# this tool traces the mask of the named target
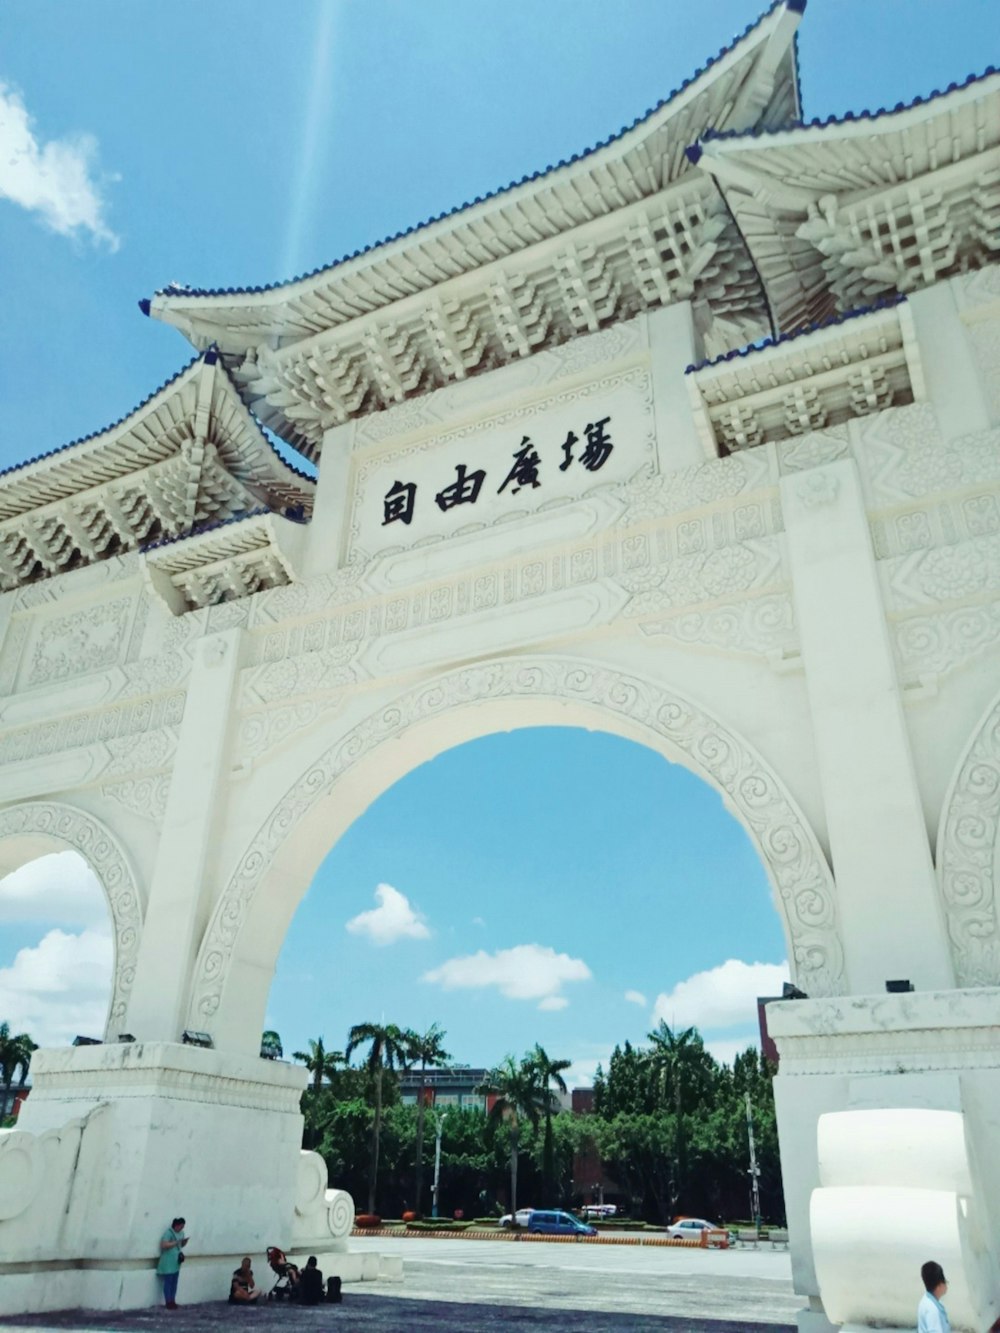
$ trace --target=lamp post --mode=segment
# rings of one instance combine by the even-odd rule
[[[434,1119],[436,1138],[434,1172],[432,1190],[432,1218],[438,1218],[441,1147],[443,1127],[443,1116],[435,1114]]]

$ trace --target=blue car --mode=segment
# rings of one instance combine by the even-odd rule
[[[596,1228],[583,1222],[564,1211],[533,1210],[526,1227],[529,1233],[580,1237],[585,1236],[592,1237],[598,1234]]]

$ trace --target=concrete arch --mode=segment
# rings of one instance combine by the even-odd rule
[[[1000,694],[983,713],[961,755],[947,791],[938,830],[937,871],[958,986],[1000,986],[1000,872]]]
[[[204,937],[194,973],[189,1010],[190,1025],[215,1032],[218,1040],[247,1046],[259,1026],[276,959],[290,918],[335,837],[383,790],[405,772],[455,744],[494,731],[534,725],[572,725],[612,731],[648,745],[689,768],[718,789],[755,844],[768,873],[785,930],[792,971],[810,994],[840,994],[846,987],[832,873],[813,832],[779,776],[745,740],[691,699],[642,677],[575,657],[524,656],[461,668],[412,689],[372,713],[318,757],[283,796],[250,843],[220,897]],[[346,811],[339,787],[350,772],[354,797]]]
[[[104,891],[113,925],[114,957],[112,990],[104,1039],[113,1040],[123,1030],[128,1001],[134,978],[142,929],[143,912],[137,879],[129,857],[117,839],[103,822],[84,810],[61,802],[27,802],[0,810],[0,873],[6,873],[27,861],[55,851],[74,850],[83,855],[96,874]]]

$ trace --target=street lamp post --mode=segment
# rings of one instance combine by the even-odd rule
[[[443,1127],[443,1116],[435,1115],[434,1119],[436,1135],[434,1172],[432,1191],[432,1218],[438,1218],[441,1147]]]

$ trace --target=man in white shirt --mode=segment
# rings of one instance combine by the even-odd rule
[[[928,1261],[921,1266],[921,1276],[926,1292],[919,1302],[917,1316],[917,1333],[951,1333],[951,1326],[945,1308],[941,1302],[948,1289],[941,1265],[935,1261]]]

